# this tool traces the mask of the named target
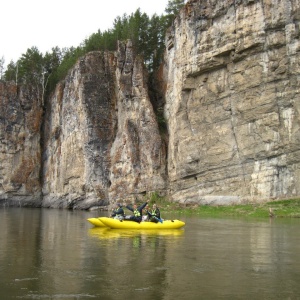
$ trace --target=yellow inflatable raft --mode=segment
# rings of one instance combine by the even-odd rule
[[[93,225],[96,227],[108,227],[102,223],[99,218],[88,218],[87,220]]]
[[[106,217],[101,217],[97,219],[101,222],[98,223],[102,226],[101,223],[105,225],[106,227],[114,229],[141,229],[145,230],[152,229],[177,229],[181,228],[186,224],[182,221],[178,220],[165,220],[161,223],[147,222],[142,222],[140,223],[132,221],[124,220],[122,221]],[[93,223],[88,219],[93,225],[98,226],[100,226],[95,223],[97,222]]]

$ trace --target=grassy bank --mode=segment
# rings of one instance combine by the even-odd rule
[[[189,215],[194,215],[206,217],[224,217],[228,216],[263,217],[269,218],[270,217],[279,217],[300,218],[300,199],[294,199],[277,201],[273,201],[264,203],[256,204],[235,205],[223,206],[213,206],[207,205],[191,207],[183,207],[178,204],[174,203],[167,202],[165,198],[155,195],[151,197],[151,203],[155,202],[160,206],[161,211],[168,212],[176,212]]]

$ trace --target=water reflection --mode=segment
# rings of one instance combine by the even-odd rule
[[[0,213],[0,281],[2,299],[20,298],[33,299],[85,299],[89,298],[106,299],[172,299],[180,297],[191,300],[198,299],[298,299],[300,292],[300,220],[282,219],[264,220],[220,219],[204,219],[193,217],[176,217],[186,222],[185,228],[177,230],[122,230],[103,228],[93,228],[86,220],[93,213],[59,210],[3,209]]]
[[[125,238],[131,238],[139,236],[139,237],[158,236],[172,236],[174,237],[183,235],[184,231],[184,230],[180,229],[176,229],[168,230],[167,229],[161,230],[135,230],[111,229],[103,227],[100,228],[97,227],[89,229],[89,235],[93,237],[96,237],[100,239],[104,239]]]
[[[167,282],[168,270],[164,263],[169,255],[170,251],[179,245],[184,234],[184,230],[130,230],[99,228],[92,228],[87,231],[93,239],[98,242],[99,249],[108,249],[103,258],[105,261],[103,276],[103,285],[102,294],[110,295],[109,291],[113,290],[116,297],[124,297],[128,299],[140,297],[144,299],[163,299],[165,291],[162,287],[165,282]]]

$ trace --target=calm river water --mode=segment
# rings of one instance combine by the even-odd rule
[[[236,219],[205,219],[197,217],[179,217],[187,223],[183,230],[148,232],[96,229],[85,219],[101,215],[97,212],[75,211],[48,209],[0,208],[0,299],[127,299],[165,300],[174,299],[198,300],[203,299],[300,299],[300,219],[263,219],[258,220]]]

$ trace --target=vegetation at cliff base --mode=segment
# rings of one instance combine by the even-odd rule
[[[289,217],[300,218],[300,199],[294,199],[292,200],[286,200],[266,202],[267,203],[237,205],[221,206],[212,206],[204,205],[206,206],[201,206],[195,209],[187,209],[187,213],[194,213],[198,215],[205,216],[230,216],[253,217]]]
[[[162,212],[167,213],[175,212],[179,214],[190,215],[194,215],[202,217],[245,217],[268,218],[270,217],[275,218],[281,218],[285,217],[292,218],[300,218],[300,199],[292,199],[276,201],[271,201],[263,203],[254,203],[234,205],[221,205],[217,206],[211,205],[197,205],[186,207],[178,203],[169,202],[165,197],[160,197],[157,193],[153,193],[150,197],[150,203],[154,203],[154,202],[158,204]]]

